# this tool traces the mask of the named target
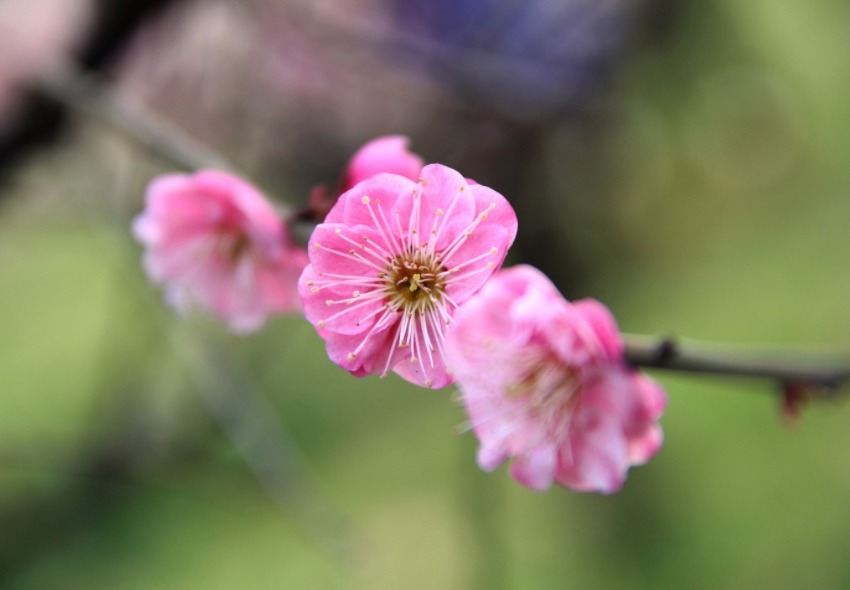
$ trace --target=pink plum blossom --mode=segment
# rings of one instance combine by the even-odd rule
[[[13,116],[26,86],[57,73],[69,65],[71,51],[77,44],[85,30],[91,15],[90,3],[77,0],[1,0],[0,5],[0,126],[8,124],[3,119]]]
[[[621,488],[629,466],[646,462],[659,450],[663,437],[658,421],[667,399],[659,385],[628,367],[623,359],[623,345],[614,318],[603,304],[587,299],[572,303],[565,300],[545,275],[532,267],[523,265],[500,271],[456,312],[445,346],[447,365],[460,389],[474,431],[479,440],[478,466],[491,471],[512,457],[511,475],[521,484],[542,492],[554,482],[577,491],[615,492]]]
[[[349,190],[355,185],[380,173],[390,173],[397,174],[414,181],[418,179],[424,164],[422,158],[408,150],[408,138],[400,135],[390,135],[379,137],[368,142],[357,150],[348,163],[343,184],[343,191]]]
[[[381,173],[397,174],[413,181],[418,180],[423,166],[423,159],[407,149],[408,138],[398,135],[390,135],[376,138],[361,146],[349,160],[337,190],[331,191],[324,185],[315,186],[311,191],[305,213],[301,213],[301,218],[323,221],[342,193],[347,191],[357,184]]]
[[[470,185],[457,171],[435,163],[423,168],[418,183],[396,174],[380,174],[361,182],[343,195],[312,235],[308,249],[311,264],[304,270],[299,284],[305,315],[326,342],[328,354],[333,361],[356,376],[385,375],[392,370],[413,383],[438,389],[452,382],[445,368],[444,335],[458,306],[472,296],[500,266],[516,235],[517,221],[512,207],[500,194],[482,185]]]
[[[167,299],[181,313],[196,305],[221,319],[235,332],[246,333],[259,329],[270,314],[295,311],[300,307],[296,280],[307,263],[306,253],[291,242],[287,229],[273,208],[258,190],[243,180],[225,172],[207,170],[192,174],[167,174],[154,179],[147,188],[145,211],[134,220],[133,229],[136,237],[145,246],[144,265],[151,280],[165,286]]]

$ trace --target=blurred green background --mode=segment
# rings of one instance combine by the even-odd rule
[[[27,159],[3,186],[0,222],[0,587],[13,589],[532,588],[850,588],[850,408],[843,401],[815,404],[791,427],[782,421],[771,384],[656,373],[669,393],[664,446],[652,463],[632,470],[622,493],[605,497],[554,489],[539,495],[515,484],[503,469],[487,475],[476,470],[474,436],[455,432],[464,418],[450,391],[424,392],[397,378],[357,380],[330,363],[312,327],[299,318],[277,318],[255,337],[229,338],[219,327],[176,319],[144,277],[128,228],[151,176],[170,168],[109,126],[79,115],[62,142]],[[684,8],[671,3],[639,3],[627,17],[633,31],[612,55],[606,80],[558,107],[496,107],[432,70],[401,60],[384,44],[354,52],[338,38],[367,47],[375,36],[369,22],[386,23],[393,11],[381,2],[321,3],[309,10],[290,2],[185,2],[149,27],[114,72],[114,89],[229,156],[273,195],[294,206],[303,201],[312,183],[334,183],[348,155],[374,135],[403,131],[427,160],[448,164],[505,194],[518,209],[521,231],[511,262],[532,262],[551,274],[568,297],[594,296],[612,307],[623,330],[734,343],[850,349],[850,5],[839,0],[715,0]],[[287,44],[274,60],[257,62],[266,25]],[[266,82],[285,69],[273,90]]]

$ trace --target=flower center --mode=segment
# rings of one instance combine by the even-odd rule
[[[415,251],[401,254],[392,259],[384,275],[384,290],[390,302],[400,311],[424,313],[442,299],[446,283],[445,277],[440,274],[445,270],[439,263],[438,257],[420,249]]]
[[[214,251],[220,258],[228,263],[235,263],[252,248],[252,243],[250,237],[244,232],[238,229],[227,229],[219,234],[214,244]]]
[[[529,364],[529,369],[519,381],[508,390],[508,394],[513,397],[524,397],[528,408],[531,412],[553,425],[557,422],[559,418],[568,415],[580,398],[581,376],[579,369],[565,364],[561,361],[548,355],[542,355]]]

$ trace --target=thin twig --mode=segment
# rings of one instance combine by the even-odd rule
[[[850,381],[850,353],[845,355],[766,351],[743,348],[722,348],[718,346],[660,337],[628,335],[626,339],[625,355],[628,362],[635,367],[660,369],[685,372],[773,380],[784,386],[796,385],[818,390],[819,394],[827,397],[836,395],[839,389]]]
[[[193,139],[166,121],[138,107],[131,108],[95,78],[69,68],[61,74],[42,81],[40,88],[47,95],[72,109],[94,118],[121,132],[155,155],[187,171],[192,171],[204,168],[214,168],[233,171],[234,167],[226,158]]]
[[[289,433],[277,420],[277,413],[222,339],[196,323],[192,323],[174,343],[203,404],[244,460],[254,478],[276,508],[307,541],[326,551],[335,562],[346,561],[346,537],[351,531],[351,521],[326,492]]]

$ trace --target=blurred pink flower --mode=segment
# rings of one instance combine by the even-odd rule
[[[270,314],[296,311],[299,307],[297,280],[307,261],[306,253],[291,242],[287,229],[273,208],[258,190],[244,181],[228,173],[207,170],[192,174],[169,174],[154,179],[147,188],[145,211],[134,220],[133,229],[136,237],[145,246],[144,265],[151,280],[165,286],[167,299],[178,311],[183,312],[195,305],[210,312],[226,323],[234,332],[245,333],[259,329]]]
[[[25,86],[66,67],[70,61],[70,54],[86,27],[90,18],[91,7],[89,2],[77,0],[3,0],[0,4],[0,126],[7,123],[1,120],[13,114]]]
[[[418,180],[424,163],[422,158],[407,149],[408,138],[398,135],[377,137],[361,146],[349,160],[337,190],[331,191],[324,185],[317,185],[311,191],[306,210],[308,219],[323,221],[342,193],[347,191],[357,184],[381,173],[390,173],[399,175],[414,181]]]
[[[592,299],[569,304],[545,275],[532,267],[523,265],[499,272],[456,313],[454,325],[447,335],[446,354],[448,368],[461,390],[471,425],[480,442],[478,461],[481,468],[490,471],[512,456],[511,474],[519,483],[541,492],[554,482],[577,491],[615,492],[621,488],[629,466],[646,462],[659,450],[663,437],[658,421],[667,401],[661,386],[626,366],[623,356],[623,345],[614,319],[603,305]]]
[[[348,163],[343,184],[343,192],[348,190],[355,185],[380,173],[390,173],[397,174],[414,181],[418,180],[420,172],[424,164],[422,158],[406,149],[409,142],[407,137],[396,135],[380,136],[368,142],[358,149]]]
[[[480,288],[501,263],[516,234],[517,222],[513,209],[503,196],[482,185],[470,185],[458,172],[436,163],[423,167],[419,183],[395,174],[380,174],[364,181],[342,195],[323,223],[313,232],[309,247],[310,263],[298,283],[306,316],[325,340],[330,359],[358,377],[373,374],[385,375],[391,369],[409,381],[435,389],[451,383],[444,361],[444,333],[458,307]]]

